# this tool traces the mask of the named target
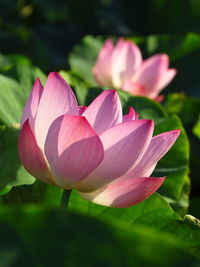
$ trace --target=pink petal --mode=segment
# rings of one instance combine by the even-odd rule
[[[143,86],[140,84],[136,82],[131,80],[128,80],[124,82],[121,89],[127,92],[128,92],[133,95],[141,96],[145,96],[147,94],[145,89],[144,86]]]
[[[40,101],[35,121],[35,136],[39,146],[43,151],[46,136],[49,128],[52,122],[59,116],[63,114],[78,114],[78,108],[76,99],[74,94],[72,90],[69,86],[64,80],[58,73],[50,73],[43,91]]]
[[[98,134],[102,134],[103,132],[117,124],[122,122],[122,110],[121,103],[119,97],[116,92],[117,91],[111,90],[107,90],[105,91],[104,91],[90,104],[82,115],[83,116],[85,116],[90,124],[95,130]]]
[[[75,182],[83,179],[89,175],[100,163],[102,160],[104,152],[103,151],[103,146],[100,139],[84,117],[79,116],[67,115],[63,115],[58,118],[54,121],[50,127],[46,140],[45,145],[45,153],[53,174],[58,185],[62,188],[68,189],[72,188]]]
[[[175,142],[178,137],[180,133],[180,130],[175,130],[167,132],[166,132],[153,137],[147,149],[137,166],[124,176],[131,177],[145,177],[150,176],[154,169],[158,161],[168,152]]]
[[[162,95],[159,95],[154,98],[154,100],[160,103],[161,102],[165,99],[165,97],[162,93]]]
[[[23,125],[21,131],[20,131],[18,148],[19,152],[20,159],[23,165],[28,172],[35,177],[46,183],[51,184],[55,184],[52,177],[50,173],[45,159],[43,154],[37,144],[35,138],[27,120]]]
[[[82,115],[83,113],[87,108],[87,106],[79,106],[78,109],[78,114],[76,115]]]
[[[139,114],[136,113],[132,107],[129,108],[129,113],[123,116],[123,122],[129,121],[132,120],[137,120],[139,115]]]
[[[170,83],[171,81],[175,76],[177,72],[176,69],[168,69],[170,70],[165,70],[167,71],[163,72],[163,74],[160,79],[157,86],[158,90],[159,91],[160,91]]]
[[[85,193],[79,192],[82,197],[94,203],[106,206],[117,207],[128,207],[138,203],[146,199],[150,196],[161,186],[164,181],[165,177],[159,178],[149,177],[129,178],[122,179],[118,179],[113,182],[103,189],[101,190],[90,193]]]
[[[169,62],[169,58],[167,55],[163,54],[157,54],[144,61],[141,66],[138,70],[134,75],[132,79],[132,81],[142,85],[145,88],[146,92],[146,96],[153,98],[155,98],[158,94],[161,89],[169,83],[174,76],[175,74],[175,70],[171,69],[170,71],[168,68]]]
[[[107,40],[104,44],[98,56],[94,67],[92,71],[95,78],[98,84],[104,86],[112,86],[111,71],[111,64],[113,48],[113,44],[111,40]]]
[[[33,131],[34,129],[34,124],[35,118],[38,108],[38,107],[43,90],[43,87],[39,79],[38,77],[35,82],[31,92],[25,106],[21,120],[21,127],[22,127],[24,123],[28,118],[30,126]]]
[[[101,140],[103,144],[105,153],[104,158],[102,162],[93,173],[92,173],[84,180],[79,183],[76,187],[79,191],[86,192],[94,191],[107,184],[113,180],[123,175],[132,168],[136,165],[143,155],[151,139],[153,131],[153,121],[147,120],[137,120],[133,121],[129,121],[118,125],[108,130],[101,135]]]
[[[142,61],[142,56],[140,50],[137,45],[130,41],[120,38],[115,47],[114,50],[112,58],[112,77],[113,83],[115,88],[120,88],[124,82],[125,81],[131,79],[133,75],[140,65],[141,65]]]

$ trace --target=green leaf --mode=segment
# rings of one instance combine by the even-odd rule
[[[1,54],[0,55],[0,69],[4,71],[7,71],[12,65],[12,61],[9,56],[5,56]]]
[[[103,44],[103,38],[99,37],[95,38],[89,35],[85,37],[84,37],[81,43],[75,46],[71,53],[70,52],[69,59],[70,69],[90,84],[90,86],[94,86],[97,84],[96,83],[92,74],[92,68],[95,62],[96,57]]]
[[[121,90],[118,90],[118,93],[120,97],[122,103],[124,115],[127,111],[128,112],[129,107],[132,106],[139,115],[139,118],[142,119],[151,119],[155,121],[156,123],[163,120],[166,116],[166,113],[162,106],[157,102],[151,99],[145,97],[135,96]]]
[[[23,58],[20,56],[15,56],[14,59],[14,70],[16,73],[16,79],[18,80],[25,95],[26,100],[27,99],[30,92],[37,77],[40,78],[42,84],[44,85],[46,81],[47,77],[40,69],[32,65],[31,62],[27,61],[27,58]]]
[[[0,214],[1,227],[0,232],[1,238],[5,239],[8,235],[10,244],[19,237],[18,248],[24,244],[24,249],[20,251],[25,253],[19,253],[17,260],[21,261],[31,255],[31,263],[35,266],[128,266],[162,266],[183,266],[186,262],[190,266],[197,264],[197,260],[183,249],[181,243],[171,235],[163,233],[161,235],[152,231],[151,227],[138,226],[138,225],[129,226],[119,223],[111,221],[107,223],[99,221],[95,219],[72,213],[65,210],[52,210],[32,206],[28,206],[19,210],[1,207]],[[7,247],[8,240],[5,244],[3,242],[0,252]],[[4,258],[0,258],[0,262],[8,258],[4,255]],[[3,231],[6,227],[8,232]],[[15,241],[13,247],[17,245]]]
[[[127,225],[134,227],[134,225],[144,225],[148,227],[152,227],[153,230],[160,233],[169,232],[176,236],[182,243],[183,241],[183,246],[196,255],[198,255],[200,244],[200,240],[199,236],[200,232],[200,228],[198,220],[196,224],[191,227],[191,223],[186,220],[187,219],[182,220],[178,214],[174,212],[167,202],[160,196],[156,193],[149,198],[142,202],[136,205],[132,206],[128,208],[111,208],[98,205],[89,202],[81,198],[78,193],[73,191],[70,200],[70,210],[89,215],[107,222],[113,222],[118,221]],[[185,218],[189,218],[188,214]],[[193,250],[195,246],[197,249]]]
[[[199,110],[200,100],[197,98],[195,98],[189,97],[182,93],[172,93],[174,94],[169,94],[167,97],[165,105],[165,108],[168,114],[177,114],[181,119],[182,120],[185,127],[190,126],[195,124],[198,118],[199,114]]]
[[[2,75],[0,75],[0,120],[8,124],[15,124],[20,122],[20,119],[22,112],[25,99],[23,92],[19,83],[15,80]]]
[[[176,142],[170,150],[158,163],[155,170],[153,175],[160,177],[167,176],[167,178],[164,183],[164,184],[159,191],[162,194],[167,197],[177,200],[182,192],[185,181],[185,177],[188,173],[189,151],[189,145],[188,141],[187,136],[180,120],[175,114],[173,117],[167,118],[161,122],[156,125],[154,135],[164,132],[176,129],[180,129],[181,133]]]
[[[196,98],[187,97],[186,95],[182,94],[170,94],[167,98],[166,105],[166,109],[169,114],[178,114],[178,115],[181,119],[186,130],[190,141],[190,177],[191,177],[193,193],[197,193],[198,195],[198,189],[200,184],[199,175],[199,169],[200,147],[200,143],[198,137],[194,135],[194,128],[198,133],[198,123],[197,123],[199,116],[199,112],[200,100]],[[197,124],[197,128],[195,128],[196,122]]]
[[[41,205],[39,206],[59,207],[60,205],[63,190],[58,187],[46,184],[36,179],[35,183],[31,185],[27,185],[15,187],[13,187],[9,193],[2,196],[1,197],[1,203],[17,206],[19,206],[23,203],[25,204],[32,203]]]
[[[193,128],[193,132],[200,140],[200,114],[197,122]]]
[[[180,218],[170,207],[164,199],[156,193],[146,200],[128,208],[114,208],[106,207],[89,202],[80,197],[76,191],[73,191],[71,195],[70,200],[69,206],[70,210],[76,211],[82,213],[106,220],[107,221],[112,220],[112,219],[127,223],[131,225],[135,223],[148,225],[152,227],[155,227],[158,231],[166,227],[175,220],[179,220]]]
[[[184,220],[180,221],[176,221],[167,227],[166,230],[171,233],[174,233],[178,238],[184,240],[182,241],[186,243],[183,245],[187,248],[189,248],[192,254],[193,253],[195,255],[199,255],[200,251],[200,221],[196,218],[189,214],[184,217]]]
[[[19,266],[26,266],[27,262],[28,262],[30,267],[33,267],[33,259],[31,259],[30,252],[28,252],[23,243],[14,229],[8,225],[4,223],[0,222],[0,234],[1,238],[0,249],[0,264],[2,267]]]
[[[36,78],[39,77],[44,84],[46,79],[46,75],[45,75],[37,68],[31,65],[28,59],[20,56],[10,57],[10,61],[12,58],[12,67],[7,72],[3,72],[3,74],[0,74],[0,121],[1,121],[7,124],[15,124],[20,122],[21,117],[24,106],[33,85]]]
[[[170,55],[171,60],[173,61],[188,55],[189,54],[200,49],[200,37],[198,34],[194,33],[187,33],[186,35],[182,37],[178,36],[162,35],[151,35],[146,39],[147,49],[149,53],[154,54],[152,53],[164,52]]]
[[[1,126],[0,129],[0,155],[1,153],[0,162],[0,167],[1,171],[0,180],[0,194],[4,194],[8,192],[13,186],[17,186],[27,184],[31,184],[36,180],[28,173],[27,173],[20,163],[18,155],[18,151],[17,147],[19,130],[13,127],[5,126]]]

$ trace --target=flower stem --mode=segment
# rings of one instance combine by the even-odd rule
[[[68,205],[71,193],[72,190],[64,190],[62,196],[60,206],[63,207],[68,207]]]

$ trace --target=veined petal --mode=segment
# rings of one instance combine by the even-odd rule
[[[166,132],[153,137],[146,151],[140,161],[137,165],[135,165],[137,166],[124,176],[131,177],[145,177],[150,176],[154,169],[158,161],[168,152],[175,142],[178,137],[180,133],[180,130],[174,130],[172,131]]]
[[[69,86],[64,80],[58,73],[50,73],[43,91],[40,101],[35,121],[35,136],[39,147],[43,150],[46,136],[49,128],[52,122],[58,117],[63,114],[78,114],[78,108],[76,99],[74,94],[72,90]]]
[[[50,127],[46,140],[45,145],[45,153],[53,174],[55,177],[56,183],[62,188],[68,189],[72,188],[75,182],[83,179],[89,175],[101,162],[104,154],[103,150],[103,146],[98,135],[95,132],[84,117],[79,116],[67,115],[62,115],[54,121]]]
[[[150,142],[152,136],[153,130],[153,121],[147,120],[136,120],[134,121],[130,121],[120,124],[119,124],[103,133],[100,137],[104,147],[104,158],[101,164],[85,179],[77,184],[76,187],[79,191],[86,192],[90,192],[98,189],[104,186],[112,181],[117,178],[123,175],[135,166],[141,158]]]
[[[101,190],[89,193],[85,193],[79,192],[82,197],[94,203],[106,206],[117,207],[128,207],[138,203],[146,199],[150,196],[161,186],[164,181],[165,177],[159,178],[149,177],[129,178],[121,178],[116,180]]]
[[[120,88],[124,82],[125,81],[131,79],[133,75],[137,69],[141,64],[142,60],[142,56],[140,50],[137,45],[132,42],[128,40],[124,40],[123,38],[120,38],[118,42],[117,42],[113,52],[112,61],[112,78],[115,88]]]
[[[35,177],[46,183],[51,184],[55,184],[52,177],[50,173],[45,159],[43,154],[37,144],[35,138],[27,120],[23,125],[21,131],[20,131],[18,148],[19,152],[20,159],[23,164],[23,165],[28,172]]]
[[[82,115],[82,116],[87,117],[86,118],[90,124],[95,130],[98,134],[102,134],[103,132],[117,124],[122,122],[122,109],[120,100],[115,90],[105,90],[97,97],[95,99],[87,108]]]
[[[132,108],[134,107],[130,107],[129,109],[129,113],[123,116],[123,122],[129,121],[132,120],[137,120],[139,115],[140,114],[136,113],[134,109]]]
[[[20,126],[22,127],[24,123],[27,119],[29,120],[29,124],[33,132],[34,130],[34,124],[35,118],[38,108],[38,107],[43,90],[43,87],[39,79],[40,78],[37,78],[34,84],[31,92],[25,106],[21,120]]]
[[[111,40],[107,40],[104,44],[97,58],[96,63],[92,70],[94,76],[98,84],[104,86],[112,86],[111,70],[112,58],[113,48],[113,44]]]

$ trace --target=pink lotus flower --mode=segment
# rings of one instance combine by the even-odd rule
[[[165,178],[149,177],[160,159],[171,148],[178,136],[180,131],[176,130],[168,132],[152,137],[154,127],[152,120],[139,120],[137,115],[131,106],[129,113],[123,117],[121,103],[116,91],[112,90],[103,91],[88,107],[79,107],[72,90],[58,73],[50,73],[44,88],[37,78],[25,107],[21,122],[21,129],[19,139],[19,155],[24,166],[30,174],[44,182],[66,189],[76,188],[83,198],[96,203],[108,206],[125,207],[135,204],[145,199],[155,192],[161,185]]]
[[[112,40],[107,40],[104,44],[97,58],[96,64],[93,68],[93,74],[98,84],[102,86],[112,87],[117,89],[121,89],[130,93],[134,95],[145,96],[159,101],[162,97],[157,98],[158,95],[163,88],[169,84],[174,77],[176,73],[176,69],[168,69],[169,63],[169,57],[165,54],[157,54],[153,56],[146,60],[142,60],[142,56],[140,50],[137,45],[127,40],[120,38],[114,47]]]

